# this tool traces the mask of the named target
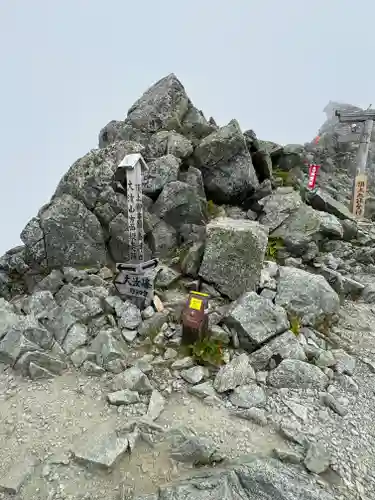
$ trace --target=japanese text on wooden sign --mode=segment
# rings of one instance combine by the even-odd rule
[[[117,275],[115,283],[117,288],[122,295],[124,295],[136,297],[147,298],[150,293],[153,293],[153,283],[151,277],[147,276],[144,272],[140,272],[125,270],[123,270]]]
[[[128,170],[126,174],[127,176],[127,189],[128,211],[129,237],[130,255],[130,261],[135,262],[144,262],[144,251],[143,240],[144,236],[143,225],[143,214],[142,191],[142,176],[140,164],[138,164],[134,170]]]
[[[356,217],[360,218],[364,218],[365,202],[367,186],[367,176],[362,174],[356,176],[355,181],[354,191],[353,204],[353,213]]]

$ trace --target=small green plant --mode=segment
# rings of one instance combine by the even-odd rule
[[[222,345],[220,341],[206,337],[196,342],[190,346],[191,356],[199,363],[205,365],[210,364],[208,365],[219,366],[224,363]]]
[[[208,200],[207,205],[207,211],[210,218],[215,218],[219,216],[220,214],[220,209],[212,200]]]
[[[266,258],[269,260],[276,260],[277,258],[278,251],[283,248],[283,243],[281,239],[279,238],[274,237],[270,237],[268,240],[267,248],[266,253]]]
[[[279,168],[277,168],[273,170],[273,176],[276,178],[281,179],[282,185],[287,185],[288,180],[289,176],[289,172],[287,171],[285,171]]]
[[[297,336],[299,335],[301,326],[299,317],[296,315],[290,315],[289,318],[290,326],[290,330]]]

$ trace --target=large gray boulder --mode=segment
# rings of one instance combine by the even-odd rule
[[[314,209],[332,214],[341,220],[350,219],[354,220],[354,216],[346,206],[342,203],[336,200],[328,193],[324,190],[318,189],[316,193],[308,193],[307,200],[306,200]]]
[[[332,289],[324,277],[312,274],[300,269],[291,267],[281,267],[278,283],[277,293],[275,299],[275,304],[283,307],[292,315],[298,317],[302,325],[320,326],[322,323],[329,324],[332,320],[334,315],[338,312],[340,305],[339,295]]]
[[[288,330],[265,344],[265,345],[250,355],[250,362],[254,369],[258,371],[265,370],[269,367],[269,363],[274,356],[278,356],[282,359],[297,359],[303,361],[307,359],[303,348],[294,333]]]
[[[260,200],[260,204],[263,208],[263,212],[259,218],[259,222],[267,227],[271,233],[293,214],[303,203],[299,193],[290,188],[278,188],[274,193]]]
[[[143,182],[143,192],[150,197],[154,197],[158,196],[166,184],[178,180],[178,176],[180,164],[180,160],[171,154],[158,158],[148,164],[148,170],[144,173]]]
[[[259,183],[252,162],[251,156],[248,150],[238,122],[233,119],[229,124],[214,132],[201,141],[194,152],[196,164],[202,171],[205,187],[209,196],[214,202],[221,203],[241,202],[259,186]]]
[[[246,384],[256,379],[255,373],[249,362],[249,357],[244,353],[235,357],[227,364],[221,367],[214,380],[214,387],[217,392],[222,393],[234,389],[238,386]]]
[[[147,148],[147,157],[156,158],[171,154],[172,155],[178,158],[184,159],[191,155],[193,151],[193,147],[191,141],[175,131],[167,131],[163,130],[154,134],[149,141]]]
[[[99,148],[105,148],[117,141],[133,141],[146,146],[148,142],[149,136],[147,133],[134,127],[130,124],[123,121],[112,120],[99,132]]]
[[[290,359],[286,359],[281,362],[270,374],[268,378],[268,383],[272,386],[278,388],[301,389],[305,389],[309,388],[317,390],[322,390],[326,388],[329,382],[329,378],[325,375],[321,369],[316,366],[300,360]]]
[[[192,477],[175,484],[161,488],[157,494],[136,497],[135,500],[185,500],[189,497],[189,500],[237,500],[241,499],[252,500],[333,500],[332,496],[316,484],[315,480],[300,467],[282,464],[281,462],[271,459],[244,459],[242,464],[233,466],[227,469],[218,470],[210,470],[203,472],[197,477]]]
[[[203,179],[202,174],[200,170],[192,166],[191,166],[186,170],[180,170],[178,180],[186,183],[194,187],[200,197],[204,198],[206,197],[204,187]]]
[[[343,236],[343,228],[339,220],[334,215],[323,212],[317,211],[309,206],[303,204],[285,220],[282,223],[270,236],[282,239],[288,251],[299,258],[307,251],[309,243],[313,241],[318,242],[325,236],[330,238],[341,239]]]
[[[256,222],[227,218],[218,218],[206,226],[207,240],[202,263],[199,273],[200,277],[213,284],[222,293],[234,300],[241,296],[244,292],[254,290],[258,284],[268,240],[267,230]]]
[[[165,185],[157,200],[152,208],[153,213],[177,230],[184,224],[191,224],[204,225],[207,220],[207,207],[206,200],[200,197],[195,189],[190,185],[180,181],[174,181]]]
[[[282,307],[276,306],[268,299],[262,297],[253,292],[248,292],[238,299],[231,307],[227,317],[224,320],[227,325],[235,330],[238,336],[241,347],[251,353],[257,347],[269,339],[285,331],[289,328],[289,323],[287,315],[285,311]]]
[[[68,194],[81,201],[90,209],[94,208],[104,189],[111,184],[120,162],[126,154],[138,153],[145,149],[139,143],[127,141],[121,141],[113,144],[103,149],[92,150],[74,163],[60,181],[54,196],[58,197],[64,194]]]
[[[189,99],[182,84],[175,75],[171,73],[154,84],[135,102],[129,110],[126,121],[135,128],[149,133],[153,133],[162,130],[179,130],[181,123],[189,108]]]
[[[63,195],[54,199],[40,211],[38,219],[32,219],[21,234],[31,260],[37,263],[42,263],[50,268],[68,266],[80,266],[102,264],[106,263],[107,257],[103,231],[97,217],[87,209],[83,203],[69,195]]]
[[[9,329],[19,321],[19,316],[16,312],[14,306],[3,298],[0,298],[0,340],[9,330]]]

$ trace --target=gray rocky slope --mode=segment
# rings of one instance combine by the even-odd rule
[[[332,109],[343,105],[330,103],[319,143],[283,146],[258,139],[252,130],[242,132],[236,119],[221,127],[194,106],[180,81],[172,74],[152,85],[130,109],[124,121],[111,121],[99,133],[99,147],[76,161],[64,175],[51,199],[26,226],[20,235],[24,245],[8,251],[0,260],[0,414],[3,424],[0,435],[3,456],[0,483],[3,498],[38,499],[166,499],[330,500],[375,498],[374,400],[375,340],[374,302],[375,298],[375,229],[370,196],[366,222],[356,223],[348,208],[356,144],[339,142],[343,129],[332,116]],[[143,180],[143,196],[146,257],[160,257],[155,279],[157,300],[143,311],[116,296],[113,281],[115,264],[129,259],[127,197],[124,174],[117,166],[125,154],[140,152],[150,167]],[[198,287],[210,295],[209,323],[211,338],[222,345],[222,367],[201,364],[182,349],[180,316],[190,290]],[[321,164],[317,192],[307,193],[304,188],[309,161]],[[153,474],[146,467],[152,456]]]

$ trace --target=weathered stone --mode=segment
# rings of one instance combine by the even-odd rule
[[[200,382],[206,374],[206,370],[201,366],[195,366],[181,371],[180,376],[186,381],[191,384],[196,384]]]
[[[262,370],[266,370],[269,366],[271,359],[276,356],[280,357],[281,359],[297,359],[302,361],[306,361],[306,355],[295,334],[294,334],[289,330],[270,341],[259,349],[251,354],[249,358],[251,364],[256,371]]]
[[[196,242],[188,249],[186,254],[180,263],[181,269],[183,273],[190,276],[194,278],[198,276],[199,271],[202,261],[205,248],[204,242]]]
[[[67,367],[67,364],[62,360],[58,358],[47,353],[30,349],[29,352],[23,353],[19,357],[17,361],[14,366],[15,370],[19,371],[25,376],[29,375],[30,365],[32,363],[56,375],[60,375]]]
[[[42,326],[34,316],[30,315],[26,316],[20,317],[19,321],[10,328],[8,330],[8,336],[17,335],[17,331],[29,341],[37,345],[43,349],[50,349],[53,343],[53,338],[52,333]]]
[[[311,388],[321,390],[325,388],[328,384],[329,379],[319,368],[303,361],[298,360],[286,359],[281,362],[270,374],[268,378],[268,383],[272,386],[277,388],[302,389]]]
[[[223,345],[229,345],[232,336],[230,331],[225,327],[221,327],[217,325],[211,325],[209,329],[210,331],[210,338],[219,342]]]
[[[149,319],[155,314],[155,310],[154,309],[151,305],[147,307],[141,312],[142,318],[143,319]]]
[[[202,263],[199,273],[200,277],[212,284],[222,293],[235,300],[246,291],[255,290],[259,280],[268,240],[267,232],[257,222],[224,218],[219,218],[207,225],[207,240]]]
[[[46,379],[50,379],[54,377],[54,374],[53,374],[46,369],[32,362],[30,362],[29,367],[29,374],[31,379],[34,380]]]
[[[287,401],[289,400],[283,402],[286,404],[286,405],[296,417],[300,419],[302,422],[306,423],[308,419],[308,409],[305,407],[293,401]]]
[[[153,227],[151,231],[148,235],[148,239],[152,252],[154,256],[159,258],[168,256],[177,246],[177,233],[175,229],[164,221],[160,219],[157,224]]]
[[[108,296],[105,300],[108,306],[114,310],[118,319],[118,324],[120,328],[124,328],[130,330],[134,330],[141,324],[142,320],[141,312],[135,305],[128,301],[123,301],[120,297],[116,296]]]
[[[144,321],[140,326],[138,330],[138,333],[141,338],[152,337],[158,333],[163,325],[168,319],[168,312],[164,310],[156,313],[149,319]]]
[[[153,161],[148,164],[148,168],[143,177],[143,192],[152,198],[156,198],[161,192],[166,184],[178,180],[178,175],[181,161],[170,153],[166,155]]]
[[[233,405],[238,407],[247,409],[255,407],[262,407],[266,405],[267,399],[265,391],[255,383],[250,384],[242,385],[234,389],[233,393],[231,393],[229,397],[230,401]]]
[[[116,375],[112,381],[112,389],[115,391],[127,389],[141,393],[151,392],[153,388],[147,376],[138,368],[138,367],[134,366],[132,367],[117,375]]]
[[[133,391],[128,389],[118,391],[114,392],[107,395],[107,398],[110,404],[117,405],[127,405],[136,403],[140,401],[139,393],[137,391]]]
[[[244,349],[250,352],[254,351],[260,344],[285,331],[289,328],[289,323],[287,315],[284,309],[280,306],[276,306],[270,301],[259,296],[254,292],[249,292],[240,297],[231,307],[227,316],[224,320],[225,324],[230,328],[235,330],[238,336],[240,344]]]
[[[273,194],[267,197],[263,198],[260,202],[263,208],[263,212],[259,218],[259,222],[267,227],[271,233],[283,223],[293,213],[303,204],[299,193],[293,190],[286,194],[284,188],[278,188]]]
[[[153,158],[161,157],[170,154],[182,159],[186,158],[192,154],[193,148],[191,141],[175,131],[168,131],[162,130],[152,135],[147,147],[147,155]]]
[[[104,148],[111,144],[117,140],[118,140],[121,129],[125,126],[123,121],[111,120],[106,126],[102,128],[99,134],[99,148]]]
[[[296,257],[300,257],[307,252],[311,243],[321,240],[323,235],[332,238],[342,238],[343,234],[343,230],[340,222],[335,216],[317,211],[306,205],[302,204],[270,235],[274,238],[278,238],[282,239],[287,250]]]
[[[50,311],[47,318],[43,318],[41,322],[46,329],[50,331],[58,342],[62,343],[68,331],[74,323],[76,323],[78,318],[75,316],[67,309],[63,306],[59,306],[54,309]],[[80,305],[83,311],[86,312],[84,306]]]
[[[154,361],[154,356],[151,354],[145,354],[145,355],[141,357],[136,359],[132,362],[132,366],[135,366],[140,369],[143,373],[147,374],[152,372],[153,368],[151,363]]]
[[[333,351],[322,351],[319,355],[315,360],[315,364],[319,367],[321,368],[330,367],[336,364],[335,358],[332,352]]]
[[[32,295],[27,297],[23,302],[23,306],[22,307],[25,313],[34,315],[36,318],[47,317],[47,312],[55,308],[57,304],[51,292],[49,291],[35,291]]]
[[[71,354],[70,358],[73,364],[76,368],[79,368],[86,360],[90,359],[91,361],[95,361],[96,359],[96,354],[88,351],[87,348],[79,348]]]
[[[343,417],[348,413],[348,408],[339,402],[333,395],[328,393],[324,393],[322,396],[322,402],[333,411],[339,415]]]
[[[308,470],[316,474],[320,474],[324,472],[329,466],[331,462],[331,458],[328,452],[322,444],[310,443],[307,452],[304,462],[305,465]]]
[[[214,444],[206,438],[197,435],[191,430],[187,428],[179,428],[170,430],[171,438],[171,456],[173,459],[183,463],[190,463],[194,465],[207,465],[222,460]]]
[[[57,269],[55,269],[40,281],[38,283],[35,288],[35,291],[40,291],[45,290],[49,291],[53,294],[57,292],[64,284],[63,279],[63,275],[61,271]]]
[[[88,340],[88,330],[86,326],[81,324],[77,323],[70,328],[63,342],[62,346],[65,352],[69,355],[73,353],[76,349],[86,344]]]
[[[183,119],[188,111],[189,105],[189,100],[182,84],[173,73],[172,73],[153,84],[129,109],[126,122],[135,128],[149,133],[153,133],[162,130],[178,130]]]
[[[36,351],[40,349],[40,347],[32,342],[26,339],[19,330],[15,330],[15,331],[7,333],[0,342],[0,363],[3,363],[13,365],[17,360],[23,354],[29,351]]]
[[[165,185],[153,207],[153,213],[177,230],[184,224],[192,224],[203,225],[207,220],[207,214],[206,201],[199,197],[195,189],[190,185],[180,181],[174,181]]]
[[[192,357],[188,356],[181,359],[179,359],[173,362],[171,366],[172,369],[187,369],[192,367],[193,365],[194,367],[194,361]]]
[[[202,198],[206,198],[202,174],[200,170],[190,165],[189,168],[185,170],[180,170],[178,180],[187,184],[193,187],[197,193],[198,196]]]
[[[125,436],[119,436],[114,432],[104,433],[100,435],[92,435],[91,431],[90,434],[85,436],[78,442],[74,444],[72,452],[76,461],[80,462],[86,465],[108,469],[114,466],[118,459],[119,459],[125,454],[128,449],[128,438]]]
[[[218,128],[211,120],[207,121],[202,112],[196,108],[190,103],[188,110],[186,114],[183,119],[182,128],[182,132],[185,137],[187,137],[196,143],[200,141],[197,140],[204,138]]]
[[[315,480],[311,478],[299,468],[293,467],[274,459],[254,459],[252,456],[250,460],[238,459],[238,465],[225,470],[207,470],[204,477],[192,477],[162,489],[162,493],[154,496],[144,495],[136,498],[139,500],[164,500],[171,498],[175,500],[184,500],[188,498],[192,500],[220,499],[225,500],[243,499],[254,500],[333,500],[333,496],[317,485]]]
[[[189,387],[189,392],[202,399],[206,398],[207,397],[214,397],[216,396],[216,392],[213,386],[212,380],[208,380],[208,381]]]
[[[4,476],[0,480],[0,491],[5,493],[14,495],[18,494],[18,493],[22,486],[32,474],[37,464],[36,457],[26,456],[22,457],[22,461],[15,461]]]
[[[115,331],[108,330],[106,331],[101,331],[91,343],[89,347],[89,351],[96,353],[99,364],[103,364],[104,368],[109,362],[116,360],[125,360],[127,355],[128,350],[127,346],[125,342],[118,339]]]
[[[90,210],[105,202],[110,202],[110,206],[114,207],[112,201],[116,194],[111,186],[114,179],[114,175],[118,169],[118,164],[126,154],[139,153],[144,149],[142,145],[136,142],[121,140],[103,149],[92,150],[73,164],[61,180],[56,190],[54,197],[60,197],[65,194],[71,195],[74,198],[81,201]],[[107,193],[111,193],[112,200],[108,199]]]
[[[235,389],[238,386],[244,385],[255,379],[255,373],[249,361],[247,354],[242,354],[233,358],[230,363],[221,367],[215,378],[214,385],[215,390],[220,393]]]
[[[67,265],[81,265],[100,264],[105,263],[107,257],[103,233],[99,222],[95,216],[79,201],[69,195],[65,194],[60,197],[54,198],[53,201],[43,208],[40,214],[40,225],[43,231],[45,248],[47,261],[50,267],[61,267]],[[32,248],[28,250],[32,253]]]
[[[353,375],[356,365],[356,359],[352,356],[347,353],[342,349],[335,349],[331,351],[334,357],[335,361],[334,369],[337,373],[342,374]]]
[[[322,211],[331,214],[335,215],[337,218],[342,220],[347,219],[352,219],[354,218],[348,208],[341,203],[336,200],[325,191],[319,188],[316,193],[309,193],[307,200],[310,205],[316,210]]]
[[[150,399],[147,412],[146,417],[151,419],[152,420],[156,420],[160,415],[164,409],[166,403],[165,399],[159,391],[153,389]]]
[[[122,329],[121,332],[122,336],[126,342],[131,343],[135,340],[138,334],[137,330],[132,330]]]
[[[303,460],[303,456],[300,454],[292,450],[282,450],[278,448],[276,448],[273,450],[276,457],[277,458],[281,461],[285,463],[294,464],[300,464]]]
[[[20,317],[16,312],[15,307],[3,298],[0,298],[0,339],[5,336],[9,329],[19,321]]]
[[[102,367],[91,361],[87,360],[83,363],[82,367],[82,371],[87,375],[92,376],[99,376],[104,375],[105,371]]]
[[[252,408],[240,410],[236,408],[230,412],[236,416],[236,417],[251,421],[255,423],[260,426],[264,427],[268,425],[268,422],[265,410],[261,408],[252,407]]]
[[[201,169],[206,190],[210,198],[216,203],[228,203],[242,201],[257,188],[259,184],[252,161],[239,125],[236,120],[232,120],[225,126],[214,132],[202,140],[195,150],[194,155],[196,161],[196,165]]]
[[[310,325],[315,326],[322,322],[331,321],[334,314],[338,312],[340,305],[339,297],[322,276],[314,275],[300,269],[289,267],[281,267],[277,293],[275,300],[276,304],[286,308],[289,313],[298,317],[302,325]]]
[[[169,288],[174,282],[178,280],[181,275],[175,270],[167,266],[161,266],[157,272],[155,279],[155,286],[159,288]]]

